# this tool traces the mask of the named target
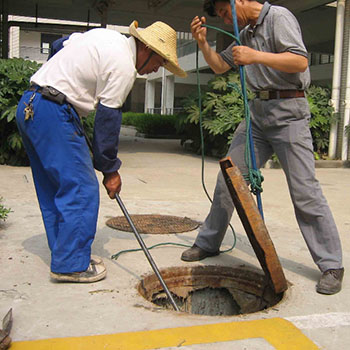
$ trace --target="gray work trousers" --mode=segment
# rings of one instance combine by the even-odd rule
[[[342,252],[340,238],[331,211],[323,194],[319,183],[315,177],[315,166],[311,132],[309,128],[310,111],[306,98],[292,98],[288,99],[261,100],[255,99],[250,102],[250,106],[252,129],[257,166],[259,168],[264,165],[275,151],[286,177],[298,224],[314,261],[322,272],[328,269],[337,269],[342,267]],[[233,212],[234,207],[221,171],[220,170],[210,211],[196,239],[195,244],[206,251],[213,252],[219,250]],[[246,124],[244,120],[235,132],[228,154],[244,175],[248,172],[245,162]]]

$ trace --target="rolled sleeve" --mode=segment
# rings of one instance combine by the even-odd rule
[[[289,52],[307,57],[308,56],[306,48],[303,41],[302,36],[301,30],[299,24],[293,14],[288,11],[288,10],[281,8],[278,15],[274,15],[274,33],[276,49],[277,52]]]
[[[93,141],[93,161],[95,169],[105,173],[109,173],[117,171],[121,165],[121,160],[117,157],[118,151],[119,137],[122,119],[122,113],[121,108],[110,108],[98,103],[95,119]]]
[[[234,47],[235,43],[236,42],[233,42],[224,50],[219,53],[219,54],[227,64],[231,66],[232,68],[235,67],[233,59],[232,48]]]

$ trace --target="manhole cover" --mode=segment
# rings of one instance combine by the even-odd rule
[[[199,226],[199,223],[190,219],[191,218],[163,215],[155,215],[131,215],[132,220],[139,233],[150,234],[164,234],[179,233],[191,231],[195,229]],[[128,222],[124,216],[119,216],[109,219],[106,223],[106,225],[112,228],[117,229],[122,231],[133,232]]]
[[[257,312],[272,307],[282,300],[283,293],[276,294],[269,283],[262,271],[241,265],[236,267],[210,266],[177,267],[160,270],[161,274],[165,282],[173,296],[179,309],[184,312],[193,314],[214,316],[235,315],[251,313]],[[174,310],[158,279],[154,273],[143,278],[137,287],[139,293],[146,299],[159,306]]]

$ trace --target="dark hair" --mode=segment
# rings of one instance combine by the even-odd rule
[[[217,16],[215,9],[215,3],[220,1],[223,2],[230,2],[230,0],[205,0],[203,5],[203,9],[208,15],[213,17]]]
[[[229,3],[232,1],[228,0],[205,0],[203,5],[203,9],[209,16],[216,17],[217,15],[215,9],[215,4],[218,2],[225,2]],[[258,1],[256,0],[247,0],[250,1]]]

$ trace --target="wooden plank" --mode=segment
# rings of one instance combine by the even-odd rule
[[[220,166],[230,193],[236,209],[251,244],[263,270],[270,281],[276,293],[280,293],[288,289],[287,284],[282,267],[267,229],[255,202],[251,193],[238,167],[232,161],[229,157],[220,160]]]

